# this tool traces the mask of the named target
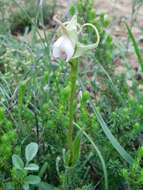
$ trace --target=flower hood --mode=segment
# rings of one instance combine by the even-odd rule
[[[77,15],[73,16],[71,20],[63,23],[56,18],[55,17],[55,21],[59,23],[60,27],[60,32],[57,32],[58,35],[60,33],[61,36],[54,42],[52,50],[53,56],[56,60],[58,58],[63,59],[67,62],[74,58],[76,58],[82,56],[87,52],[90,50],[94,49],[98,46],[100,39],[100,37],[97,29],[94,25],[90,23],[86,23],[83,25],[82,26],[78,23],[77,22]],[[83,30],[84,27],[88,26],[89,26],[93,28],[95,32],[97,37],[97,41],[94,43],[86,45],[82,43],[79,42],[79,35]]]

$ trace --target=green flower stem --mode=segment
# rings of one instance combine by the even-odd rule
[[[67,142],[68,154],[69,159],[68,160],[67,167],[65,169],[65,178],[63,186],[64,186],[64,190],[69,190],[71,185],[72,177],[74,169],[75,168],[71,167],[73,163],[72,164],[73,156],[74,156],[73,153],[73,132],[74,134],[73,125],[74,117],[76,109],[76,104],[77,106],[76,99],[76,85],[78,69],[78,60],[76,59],[72,59],[74,60],[70,61],[71,70],[70,75],[70,93],[69,97],[68,112],[69,122],[67,136]]]
[[[78,69],[78,61],[77,59],[73,59],[70,63],[71,67],[70,80],[70,90],[69,105],[69,121],[68,132],[67,137],[68,147],[70,151],[71,155],[72,154],[72,150],[73,136],[73,123],[74,117],[76,106],[76,100],[75,96],[76,92],[76,84]]]
[[[68,167],[70,168],[66,168],[65,172],[65,176],[63,190],[70,190],[70,187],[72,187],[72,180],[75,172],[74,168],[70,167],[72,168]]]

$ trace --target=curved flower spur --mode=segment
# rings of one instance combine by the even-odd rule
[[[58,35],[60,34],[61,36],[57,39],[53,45],[52,51],[54,59],[63,59],[67,62],[72,59],[77,58],[83,55],[89,51],[90,50],[94,49],[98,46],[100,39],[100,37],[97,29],[94,25],[90,23],[86,23],[82,25],[81,26],[78,22],[77,24],[77,17],[76,15],[72,17],[70,21],[62,23],[63,22],[59,21],[55,16],[54,20],[60,25],[59,29],[57,33]],[[83,28],[85,28],[86,27],[92,27],[95,32],[96,36],[96,40],[97,39],[95,43],[89,44],[86,45],[80,42],[79,41],[79,35],[83,32]]]

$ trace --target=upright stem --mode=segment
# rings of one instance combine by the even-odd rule
[[[70,153],[72,153],[72,149],[73,137],[73,123],[74,115],[76,107],[75,95],[76,93],[76,83],[77,77],[78,67],[78,63],[77,59],[72,60],[70,63],[71,67],[70,82],[70,86],[71,84],[70,88],[71,88],[69,100],[69,122],[68,133],[67,137],[68,147],[70,151]]]
[[[70,75],[70,93],[68,105],[68,112],[69,122],[67,136],[68,155],[69,159],[68,160],[67,167],[65,169],[65,177],[63,185],[64,190],[70,190],[72,178],[73,168],[69,166],[72,166],[72,159],[74,155],[73,154],[73,131],[73,124],[74,116],[76,108],[76,96],[75,98],[76,92],[76,84],[78,69],[78,60],[76,59],[72,59],[74,60],[70,61],[71,70]]]

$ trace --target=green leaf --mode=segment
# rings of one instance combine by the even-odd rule
[[[36,164],[32,163],[27,166],[23,168],[26,170],[35,171],[39,170],[39,166]]]
[[[43,182],[42,181],[39,185],[40,189],[43,190],[61,190],[47,183]]]
[[[136,54],[138,61],[139,65],[140,64],[142,72],[143,72],[143,59],[141,51],[137,42],[131,30],[127,24],[127,23],[124,24],[126,25],[128,32],[128,34],[131,40]]]
[[[15,168],[18,169],[22,170],[24,168],[24,164],[23,160],[17,155],[15,153],[12,157],[12,162]]]
[[[23,104],[24,95],[26,87],[26,81],[21,81],[19,86],[18,99],[18,103],[19,109],[21,109]]]
[[[105,190],[106,190],[110,189],[108,187],[108,178],[107,171],[106,167],[105,162],[100,151],[91,138],[83,129],[84,128],[81,128],[78,124],[74,122],[74,124],[79,130],[80,128],[80,130],[83,134],[90,142],[94,148],[97,153],[98,156],[101,162],[103,170],[105,182]]]
[[[38,176],[40,177],[44,177],[43,176],[46,171],[48,167],[48,163],[46,162],[44,162],[44,163],[40,169]]]
[[[15,190],[15,187],[14,182],[9,182],[5,184],[5,190]]]
[[[73,147],[72,150],[73,148],[72,155],[72,164],[75,165],[79,159],[80,157],[80,149],[81,135],[82,135],[81,132],[79,132],[76,137],[73,143]]]
[[[27,162],[30,162],[36,155],[38,151],[38,144],[36,143],[30,143],[30,144],[26,146],[25,153],[25,155]]]
[[[29,190],[30,188],[29,189],[29,184],[23,184],[23,186],[22,186],[24,190]]]
[[[32,175],[28,175],[30,176],[25,177],[24,182],[26,184],[36,185],[40,183],[41,180],[39,176]]]

